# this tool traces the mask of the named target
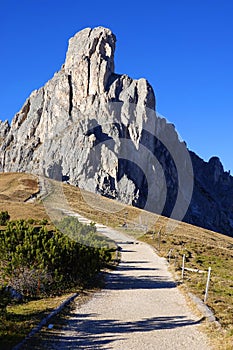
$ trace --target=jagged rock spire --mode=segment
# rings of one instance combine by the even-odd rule
[[[65,70],[66,74],[71,76],[72,81],[75,82],[74,96],[85,97],[89,95],[101,94],[105,93],[109,78],[114,71],[114,56],[116,37],[108,28],[98,27],[93,29],[87,28],[78,33],[69,40],[69,45],[66,57],[65,66]]]

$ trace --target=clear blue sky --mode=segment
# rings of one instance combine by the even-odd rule
[[[134,78],[146,77],[153,87],[157,98],[157,111],[174,124],[181,137],[186,141],[189,148],[206,160],[215,155],[219,156],[226,170],[233,172],[233,23],[233,0],[174,0],[126,1],[32,0],[0,0],[0,28],[1,42],[0,65],[0,120],[11,119],[20,108],[32,90],[39,88],[59,69],[64,61],[68,39],[84,27],[107,26],[117,35],[117,44],[115,63],[117,73],[125,73]]]

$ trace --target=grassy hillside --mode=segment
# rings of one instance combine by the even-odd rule
[[[32,175],[30,175],[23,173],[3,173],[0,177],[0,200],[2,200],[6,201],[7,200],[11,201],[12,200],[16,202],[23,202],[27,199],[33,194],[37,193],[39,190],[38,181],[36,177]]]
[[[71,185],[60,185],[69,204],[69,209],[79,213],[93,221],[111,226],[118,230],[123,230],[130,234],[147,242],[155,247],[160,255],[169,258],[171,269],[175,271],[180,279],[183,253],[186,257],[186,267],[207,271],[208,267],[212,267],[211,281],[207,303],[213,311],[226,332],[225,337],[226,344],[232,343],[233,337],[233,271],[232,267],[233,249],[233,238],[184,223],[171,222],[177,226],[172,230],[168,223],[172,223],[166,218],[123,204],[77,188]],[[42,203],[24,203],[23,201],[38,190],[37,180],[33,176],[25,174],[1,174],[0,179],[0,210],[8,210],[12,218],[31,218],[39,219],[48,218]],[[203,299],[206,279],[206,273],[202,274],[185,271],[184,283],[191,292]],[[222,346],[221,349],[231,349],[231,345]]]
[[[21,219],[27,219],[31,218],[38,219],[48,218],[45,210],[43,204],[39,203],[26,203],[24,202],[39,191],[38,179],[35,176],[23,173],[2,173],[0,176],[0,211],[8,211],[10,215],[12,220]]]

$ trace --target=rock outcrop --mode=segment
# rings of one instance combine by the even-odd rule
[[[86,28],[70,39],[65,62],[60,71],[40,89],[33,92],[13,119],[11,126],[6,122],[0,122],[0,172],[25,171],[71,183],[87,190],[99,193],[106,196],[156,212],[218,231],[233,235],[233,178],[223,170],[221,163],[217,158],[213,158],[207,163],[188,151],[184,142],[180,141],[173,125],[155,114],[155,98],[152,86],[144,79],[134,80],[126,75],[119,75],[114,72],[114,55],[116,39],[114,35],[109,29],[99,27],[94,29]]]
[[[193,166],[194,176],[194,188],[191,202],[187,213],[184,219],[186,221],[202,227],[233,236],[233,178],[229,172],[225,172],[221,163],[218,157],[213,157],[207,162],[204,161],[194,153],[190,152]]]

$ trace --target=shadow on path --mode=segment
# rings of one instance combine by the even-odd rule
[[[117,269],[120,271],[134,270],[139,271],[154,271],[159,269],[156,268],[151,268],[141,267],[137,267],[133,265],[134,266],[124,265],[126,264],[121,264]]]
[[[145,275],[137,277],[119,274],[110,274],[107,278],[107,282],[105,288],[106,289],[113,290],[144,289],[156,289],[175,288],[176,286],[175,282],[169,280],[165,277],[159,276],[160,277],[152,276],[147,276]]]
[[[51,340],[51,333],[47,332],[43,333],[43,340],[46,344],[46,350],[55,349],[103,349],[107,344],[109,349],[111,349],[110,343],[119,340],[124,340],[124,334],[139,332],[148,332],[156,330],[169,329],[194,325],[199,323],[201,321],[193,321],[183,316],[146,318],[135,322],[122,322],[112,319],[95,319],[99,316],[95,314],[76,314],[78,315],[70,314],[71,318],[65,328],[62,336],[54,331]],[[42,349],[40,346],[33,343],[33,349]],[[71,338],[70,334],[65,336],[66,328],[69,333],[73,333]]]

